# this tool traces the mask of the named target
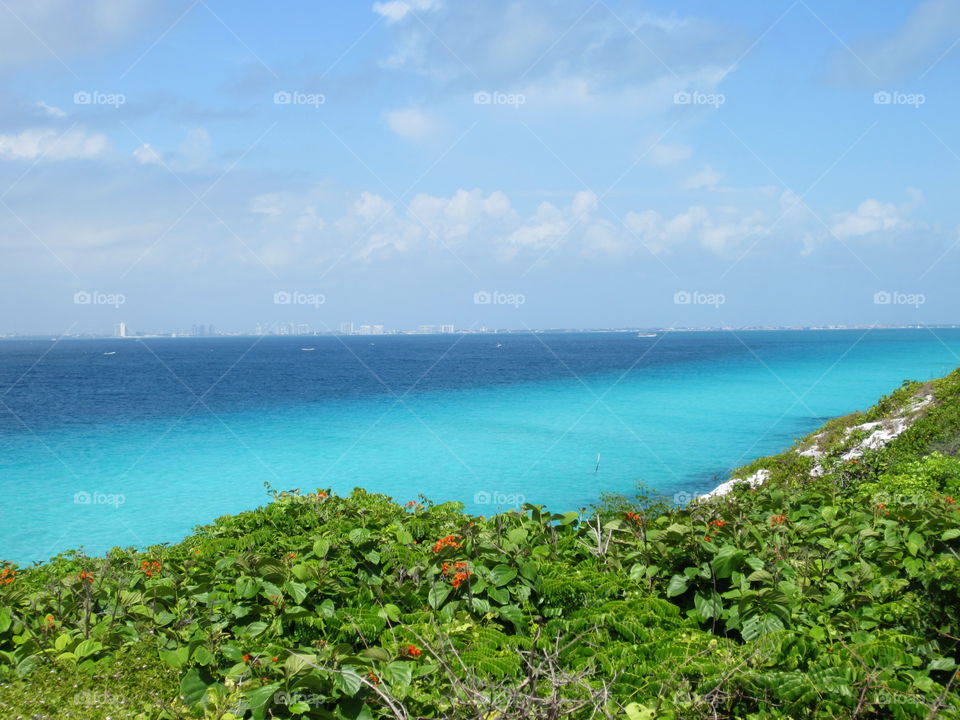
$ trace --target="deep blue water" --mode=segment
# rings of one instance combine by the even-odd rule
[[[331,487],[342,494],[359,485],[407,501],[422,493],[435,500],[459,500],[480,514],[522,499],[560,510],[589,506],[604,492],[630,492],[639,481],[666,493],[709,490],[733,467],[778,450],[833,416],[864,408],[905,380],[938,378],[960,364],[960,329],[669,333],[647,340],[628,333],[562,333],[493,335],[30,341],[0,341],[0,488],[7,503],[0,529],[0,558],[26,562],[81,546],[93,554],[117,545],[143,545],[180,539],[195,525],[266,502],[264,480],[281,489]]]

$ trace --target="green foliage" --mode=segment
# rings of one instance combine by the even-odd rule
[[[322,489],[307,495],[268,489],[273,501],[263,509],[218,519],[178,544],[140,551],[116,549],[100,559],[69,552],[35,568],[0,567],[0,713],[3,717],[164,718],[409,718],[616,717],[637,720],[716,718],[919,718],[960,716],[955,677],[960,628],[960,515],[954,497],[960,487],[960,460],[948,452],[960,435],[960,372],[926,385],[910,382],[864,414],[838,419],[797,446],[822,448],[823,477],[812,477],[813,458],[790,451],[752,463],[736,476],[766,468],[772,477],[756,489],[741,486],[725,497],[672,509],[657,495],[610,499],[590,513],[553,514],[534,506],[490,518],[469,517],[458,503],[435,505],[424,499],[403,505],[359,489],[344,498]],[[936,398],[895,441],[852,462],[841,458],[858,424],[902,416],[930,393]]]

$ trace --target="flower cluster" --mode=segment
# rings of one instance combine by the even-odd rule
[[[419,657],[422,653],[421,649],[411,643],[406,646],[406,653],[409,657],[414,658]]]
[[[8,565],[0,570],[0,583],[7,584],[12,583],[14,578],[16,574],[16,570]]]
[[[148,578],[160,573],[161,569],[161,564],[157,561],[146,561],[146,560],[141,563],[141,569]]]
[[[709,522],[709,525],[717,528],[721,528],[725,526],[725,520],[721,519],[716,519]]]
[[[637,525],[643,526],[645,524],[645,520],[642,516],[637,513],[630,511],[626,512],[626,519],[631,522]]]
[[[438,553],[445,547],[450,547],[454,549],[458,549],[462,546],[457,540],[457,536],[453,535],[449,535],[439,540],[434,544],[433,549],[434,553]]]
[[[770,517],[770,523],[771,527],[777,526],[787,522],[787,515],[774,515]]]
[[[94,578],[92,574],[86,571],[82,571],[78,574],[77,578],[82,581],[85,581],[89,583],[94,583]]]

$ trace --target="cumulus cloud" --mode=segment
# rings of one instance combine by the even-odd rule
[[[52,129],[29,129],[16,134],[0,134],[0,158],[9,159],[31,159],[42,158],[52,160],[60,160],[97,157],[107,149],[107,140],[104,135],[97,133],[87,133],[81,130],[73,129],[62,134]]]
[[[427,11],[438,8],[441,3],[437,0],[390,0],[386,2],[375,2],[373,5],[373,11],[379,14],[394,22],[401,20],[411,11]]]
[[[860,204],[856,211],[844,213],[832,227],[832,232],[838,237],[843,238],[861,236],[881,230],[894,228],[902,222],[897,207],[893,204],[880,202],[874,199],[869,199]]]
[[[35,105],[46,113],[49,116],[57,118],[62,118],[66,116],[66,113],[59,107],[49,105],[42,101],[38,101]]]
[[[386,113],[386,120],[390,129],[402,138],[415,141],[421,141],[427,138],[435,131],[437,126],[434,120],[426,113],[415,108],[403,108]]]
[[[135,158],[139,163],[144,165],[153,164],[162,164],[162,159],[158,152],[148,143],[144,143],[134,150],[133,154]]]
[[[401,254],[454,251],[464,257],[493,258],[505,263],[531,261],[552,253],[567,257],[624,257],[632,253],[668,254],[682,251],[727,257],[773,237],[781,247],[793,246],[798,253],[810,254],[829,240],[830,233],[796,195],[786,192],[777,197],[758,192],[752,205],[692,205],[673,214],[650,208],[634,208],[617,218],[591,190],[571,194],[565,202],[547,201],[526,212],[520,212],[504,192],[460,189],[448,196],[418,193],[407,204],[368,191],[345,197],[324,190],[300,195],[269,193],[255,197],[249,206],[271,238],[269,256],[290,263],[319,263],[333,259],[365,263],[382,262]],[[867,201],[837,218],[834,229],[841,236],[850,237],[903,227],[899,217],[907,207]]]
[[[688,178],[682,183],[682,187],[689,190],[702,189],[715,189],[719,182],[723,179],[723,175],[708,165],[698,172]]]
[[[658,144],[651,149],[647,154],[648,160],[655,165],[664,166],[672,165],[683,161],[691,157],[693,150],[688,146],[677,144]]]

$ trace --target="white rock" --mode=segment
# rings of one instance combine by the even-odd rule
[[[761,469],[752,475],[746,478],[733,478],[721,484],[710,492],[699,496],[697,500],[704,500],[725,495],[732,491],[735,485],[742,483],[746,483],[751,487],[755,487],[764,483],[771,475],[771,471],[766,469]]]

